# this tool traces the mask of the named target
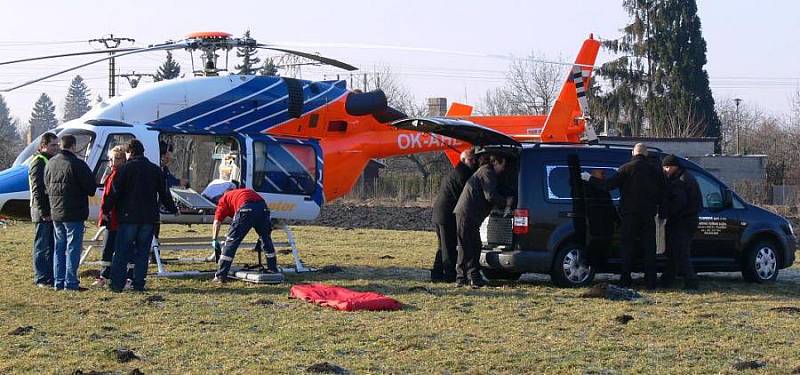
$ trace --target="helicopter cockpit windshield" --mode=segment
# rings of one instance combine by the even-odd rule
[[[76,155],[85,161],[86,161],[90,150],[95,138],[95,133],[91,131],[82,129],[66,129],[56,128],[50,131],[61,137],[61,136],[70,134],[76,136]],[[13,164],[15,166],[21,164],[27,163],[33,154],[37,152],[41,136],[39,135],[18,155]]]

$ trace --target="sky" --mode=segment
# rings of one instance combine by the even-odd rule
[[[620,0],[496,1],[316,1],[236,1],[229,8],[224,1],[88,1],[26,1],[4,2],[0,34],[0,61],[34,56],[99,49],[85,41],[111,34],[136,39],[136,47],[181,38],[191,32],[217,30],[240,36],[247,28],[260,43],[282,42],[318,44],[301,50],[315,52],[356,65],[366,71],[388,67],[419,103],[433,95],[476,106],[488,90],[502,86],[509,60],[453,54],[333,47],[335,43],[373,44],[435,49],[521,57],[533,53],[551,60],[572,61],[584,39],[591,34],[604,39],[618,38],[628,19]],[[791,97],[800,87],[798,64],[800,57],[800,1],[703,0],[697,2],[707,48],[707,69],[717,103],[741,97],[743,105],[756,107],[779,116],[789,111]],[[70,79],[76,74],[84,76],[94,96],[107,96],[107,63],[101,63],[4,94],[14,117],[27,124],[34,102],[44,91],[54,100],[59,118],[63,115],[62,106]],[[0,66],[0,87],[5,87],[88,61],[84,56],[38,62]],[[164,59],[164,51],[117,59],[118,73],[153,72]],[[304,79],[350,78],[349,73],[329,67],[303,67]],[[182,50],[174,52],[185,73],[190,69],[188,54]],[[130,90],[126,80],[119,79],[118,93]],[[601,52],[597,65],[613,57]]]

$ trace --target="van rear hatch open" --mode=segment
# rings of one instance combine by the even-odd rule
[[[520,143],[505,134],[469,121],[459,119],[440,117],[430,117],[426,118],[410,118],[397,121],[391,124],[399,129],[417,131],[436,134],[464,141],[474,146],[479,146],[489,151],[500,152],[511,155],[517,160],[522,147]],[[522,210],[515,210],[513,217],[504,217],[503,210],[494,210],[483,223],[480,230],[483,245],[491,248],[510,249],[513,241],[514,224],[525,224],[517,227],[517,230],[527,230],[527,213]],[[516,173],[515,167],[511,173]]]

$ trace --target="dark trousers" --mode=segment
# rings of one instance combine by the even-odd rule
[[[456,271],[455,267],[458,254],[457,246],[458,242],[456,222],[454,216],[443,223],[437,223],[435,228],[438,239],[438,248],[435,257],[431,275],[434,277],[440,277],[443,279],[454,279],[456,275]]]
[[[104,241],[104,246],[100,263],[102,267],[100,276],[107,279],[111,278],[111,268],[115,246],[116,237],[117,231],[113,231],[106,228],[106,231]]]
[[[267,263],[267,269],[271,271],[277,271],[276,256],[274,247],[271,237],[270,213],[264,201],[246,203],[236,212],[230,226],[222,253],[219,260],[219,266],[216,276],[222,278],[227,277],[231,267],[234,257],[239,246],[251,228],[255,230],[261,241],[262,248],[264,251]]]
[[[151,246],[153,237],[153,224],[137,224],[121,223],[117,232],[111,270],[111,289],[118,292],[123,290],[125,284],[128,265],[132,261],[134,265],[133,274],[133,290],[144,290],[146,276],[149,263],[149,250]]]
[[[479,261],[482,245],[479,231],[481,223],[467,217],[456,215],[456,221],[458,244],[459,243],[456,267],[456,281],[477,280],[481,279],[479,267]]]
[[[35,235],[32,255],[34,274],[34,282],[37,284],[45,284],[52,285],[54,280],[53,273],[54,233],[53,221],[43,221],[35,223]]]
[[[696,280],[696,275],[690,257],[690,246],[698,225],[698,218],[694,218],[673,220],[667,220],[666,231],[666,253],[668,262],[666,270],[662,276],[665,280],[673,280],[677,274],[684,274],[685,280]]]
[[[623,214],[622,221],[622,250],[623,264],[621,278],[622,282],[630,282],[633,265],[634,255],[641,252],[644,262],[645,279],[649,286],[654,286],[657,278],[655,259],[656,253],[655,224],[654,215],[646,214]]]

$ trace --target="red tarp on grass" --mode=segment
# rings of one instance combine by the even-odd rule
[[[346,311],[369,310],[373,311],[386,310],[399,310],[402,306],[400,302],[375,292],[360,292],[341,287],[322,284],[298,284],[291,287],[290,292],[290,298],[295,298],[300,299],[339,310]]]

